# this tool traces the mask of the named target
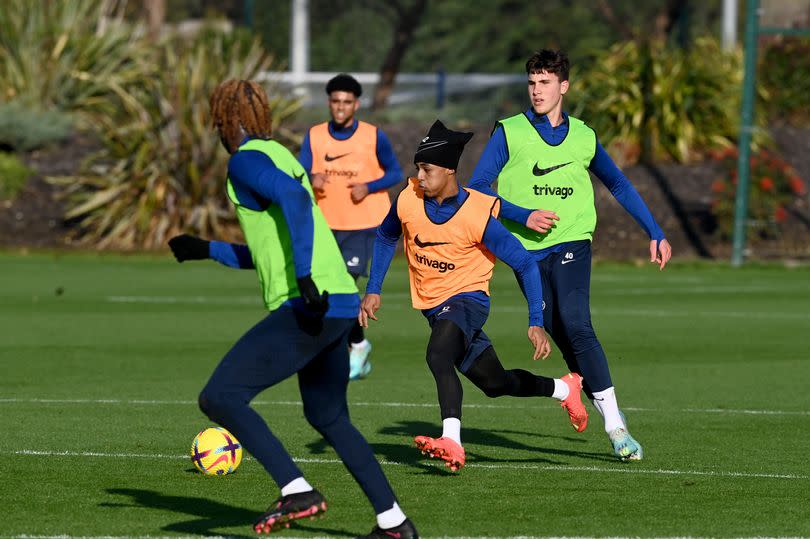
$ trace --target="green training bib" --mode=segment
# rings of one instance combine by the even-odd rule
[[[293,259],[291,240],[287,223],[279,206],[273,203],[264,211],[257,211],[240,205],[232,184],[229,178],[227,184],[227,193],[233,203],[259,278],[266,307],[269,311],[273,311],[290,298],[299,297]],[[327,291],[331,294],[358,293],[355,282],[348,272],[335,239],[315,201],[309,180],[304,169],[291,153],[280,144],[272,140],[253,139],[240,146],[239,151],[253,150],[262,152],[273,160],[274,164],[282,171],[301,182],[309,194],[312,204],[312,215],[314,223],[314,233],[311,269],[312,279],[320,291]]]
[[[517,237],[527,250],[540,250],[560,243],[586,239],[591,240],[596,224],[596,211],[594,205],[594,193],[588,169],[596,148],[595,132],[579,119],[569,116],[569,130],[565,139],[558,145],[551,145],[545,142],[524,113],[500,121],[503,127],[509,153],[509,159],[498,177],[498,194],[504,199],[523,208],[550,210],[556,212],[560,219],[548,233],[542,234],[526,228],[523,224],[504,219],[502,224]]]

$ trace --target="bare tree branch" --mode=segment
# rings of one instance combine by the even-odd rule
[[[378,110],[385,107],[391,92],[402,61],[412,41],[412,37],[426,8],[427,0],[416,0],[410,5],[405,7],[398,2],[394,3],[396,9],[402,9],[394,30],[393,42],[380,69],[380,81],[375,90],[372,105],[372,110]]]

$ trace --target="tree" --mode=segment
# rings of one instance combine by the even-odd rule
[[[149,37],[154,41],[159,37],[166,17],[166,0],[143,0],[143,8],[148,30]]]
[[[392,91],[397,73],[398,73],[404,57],[413,40],[414,33],[419,24],[427,4],[427,0],[415,0],[409,4],[400,0],[389,2],[389,6],[395,11],[396,19],[392,43],[380,69],[380,79],[373,96],[372,109],[377,110],[384,108]]]

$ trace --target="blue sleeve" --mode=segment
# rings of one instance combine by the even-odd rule
[[[209,244],[209,257],[214,260],[226,266],[238,269],[253,269],[255,268],[251,254],[248,247],[241,244],[234,244],[218,241],[211,241]]]
[[[300,149],[299,151],[298,160],[305,170],[309,178],[312,174],[312,163],[313,159],[309,134],[309,129],[305,135]]]
[[[543,326],[542,297],[542,289],[541,278],[537,264],[533,258],[526,250],[515,236],[510,233],[496,218],[490,217],[482,241],[485,247],[491,251],[494,255],[512,268],[517,275],[527,301],[529,309],[529,326]]]
[[[623,207],[645,231],[652,240],[662,240],[665,236],[638,192],[610,157],[600,143],[597,142],[595,154],[590,164],[589,168],[600,180]]]
[[[468,187],[492,196],[498,196],[490,186],[494,182],[509,159],[509,154],[503,127],[499,124],[494,131],[483,152],[476,166],[468,183]],[[524,225],[533,210],[520,207],[501,198],[501,209],[500,216]]]
[[[280,207],[285,218],[290,234],[296,278],[311,274],[311,268],[314,234],[314,224],[312,214],[312,201],[308,191],[297,181],[276,167],[273,161],[266,155],[257,151],[242,151],[233,155],[229,161],[228,172],[231,181],[249,189],[254,193]]]
[[[397,201],[395,200],[385,218],[377,228],[369,278],[366,288],[366,293],[380,294],[385,276],[395,253],[396,245],[398,240],[402,233],[402,225],[397,213]]]
[[[386,190],[403,180],[403,173],[389,140],[385,134],[378,127],[377,134],[376,155],[381,167],[384,171],[384,175],[380,178],[368,183],[368,188],[370,193]]]

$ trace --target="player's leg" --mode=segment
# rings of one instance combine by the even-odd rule
[[[592,326],[590,308],[591,244],[587,240],[571,243],[570,248],[553,255],[549,261],[552,265],[550,276],[550,285],[555,291],[556,299],[555,342],[564,341],[564,356],[571,369],[582,374],[584,390],[605,420],[605,430],[608,434],[617,456],[624,460],[639,460],[644,455],[641,446],[630,436],[618,406],[606,356]]]
[[[269,315],[245,334],[225,356],[215,370],[199,397],[200,409],[212,420],[228,429],[238,438],[245,448],[268,472],[281,490],[281,495],[259,519],[254,526],[257,532],[268,532],[286,524],[291,520],[324,511],[326,506],[322,496],[310,486],[281,443],[258,413],[248,403],[261,391],[291,376],[318,354],[321,344],[324,323],[296,315],[290,308],[282,307]]]
[[[560,352],[566,360],[570,372],[560,379],[555,379],[555,385],[552,397],[561,401],[561,406],[567,413],[572,427],[579,432],[583,432],[587,427],[587,411],[581,404],[581,396],[578,388],[582,388],[583,380],[574,360],[574,356],[567,341],[562,333],[562,324],[559,319],[558,304],[555,288],[551,285],[552,265],[548,257],[537,262],[541,280],[543,299],[542,307],[544,328],[547,334],[554,342]],[[523,292],[524,286],[519,275],[515,273],[517,281]]]
[[[471,344],[470,349],[486,346],[469,365],[462,369],[462,373],[489,397],[494,398],[502,396],[529,397],[551,397],[559,400],[566,411],[573,428],[579,432],[583,432],[587,426],[588,415],[581,399],[582,379],[577,373],[569,373],[560,379],[556,379],[535,375],[523,369],[505,369],[498,358],[494,348],[482,331],[480,336]],[[478,341],[484,341],[479,346]]]
[[[464,318],[464,303],[451,301],[442,306],[439,312],[427,318],[432,328],[426,355],[427,364],[435,380],[442,422],[442,436],[438,438],[423,435],[415,437],[414,442],[423,453],[444,460],[447,466],[454,470],[460,469],[465,464],[465,455],[461,442],[460,432],[463,391],[456,367],[464,358],[469,339],[462,330],[457,318]]]
[[[368,268],[373,251],[373,243],[377,229],[333,231],[346,264],[347,270],[357,282],[361,276],[368,276]],[[370,373],[371,367],[370,354],[372,347],[370,342],[366,339],[364,330],[356,320],[349,334],[350,366],[350,380],[358,380],[366,377]]]
[[[472,358],[477,357],[489,344],[489,340],[481,329],[487,320],[489,309],[488,300],[484,301],[466,296],[457,296],[436,307],[428,318],[432,331],[428,349],[427,360],[436,381],[442,418],[443,428],[442,437],[437,439],[426,436],[420,436],[415,439],[416,444],[423,452],[442,459],[454,470],[461,468],[465,461],[465,454],[462,446],[460,433],[461,419],[462,386],[456,370],[464,372]]]
[[[398,533],[400,538],[416,537],[416,530],[399,507],[392,489],[366,440],[350,421],[346,398],[348,379],[348,366],[346,340],[354,319],[326,319],[327,324],[342,325],[343,331],[339,337],[324,347],[317,356],[298,373],[299,386],[304,406],[304,414],[308,421],[335,450],[349,471],[361,487],[377,513],[377,528]]]

